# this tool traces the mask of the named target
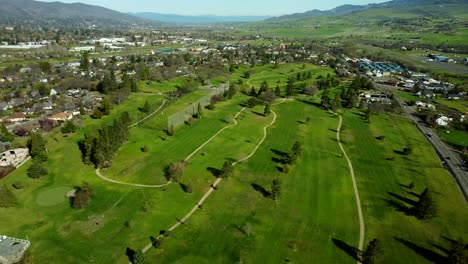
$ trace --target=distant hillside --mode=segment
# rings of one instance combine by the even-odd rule
[[[115,27],[124,26],[128,26],[138,24],[144,24],[149,22],[142,19],[98,6],[90,5],[79,3],[67,4],[59,2],[43,2],[31,0],[0,0],[0,23],[28,23],[33,24],[35,23],[62,26],[66,27],[69,24],[80,24],[84,25],[93,24],[100,26],[106,26],[114,25]]]
[[[319,10],[313,10],[302,13],[298,13],[276,17],[269,19],[270,20],[277,20],[292,19],[312,17],[327,16],[339,16],[361,11],[386,8],[406,8],[418,6],[422,6],[462,4],[468,4],[468,0],[395,0],[391,1],[377,4],[359,5],[343,5],[330,10],[323,11]]]
[[[128,13],[141,18],[175,24],[205,24],[214,23],[237,22],[252,22],[264,20],[272,17],[269,16],[216,16],[212,15],[202,16],[188,16],[172,14],[166,14],[146,12],[141,12],[137,13]]]
[[[429,47],[440,47],[444,49],[448,47],[456,47],[458,51],[468,51],[467,45],[468,33],[466,29],[468,24],[468,0],[396,0],[384,3],[359,6],[345,5],[326,11],[313,10],[303,13],[273,18],[262,21],[238,25],[239,27],[259,35],[294,38],[326,39],[324,38],[346,37],[350,39],[357,38],[382,43],[386,45],[397,43],[407,47],[423,44]]]

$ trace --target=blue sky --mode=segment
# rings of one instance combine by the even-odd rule
[[[327,10],[345,4],[363,4],[384,2],[387,0],[291,0],[60,0],[58,1],[68,3],[79,2],[101,6],[124,12],[152,12],[176,14],[191,15],[204,15],[208,14],[221,15],[276,15],[289,14],[299,12],[303,12],[314,9]],[[46,2],[53,2],[58,0],[40,0]]]

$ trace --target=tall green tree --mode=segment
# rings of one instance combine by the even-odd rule
[[[109,115],[112,108],[112,106],[108,99],[103,99],[101,103],[101,105],[99,109],[102,113],[104,115]]]
[[[2,124],[0,128],[0,141],[5,142],[12,142],[14,139],[14,135],[11,133],[10,133],[6,127],[5,123],[2,123]]]
[[[89,203],[94,195],[94,194],[91,188],[88,183],[85,182],[75,193],[75,195],[72,202],[72,207],[76,209],[82,209],[86,207]]]
[[[421,194],[419,200],[413,209],[414,211],[414,215],[419,219],[429,219],[435,217],[437,214],[437,209],[436,204],[433,198],[431,190],[427,187]]]
[[[296,156],[300,156],[302,153],[302,146],[300,142],[298,141],[296,141],[293,146],[291,150]]]
[[[281,185],[279,180],[278,179],[274,179],[272,182],[271,191],[271,195],[272,199],[277,200],[281,192]]]
[[[33,160],[33,161],[30,166],[27,170],[27,175],[31,178],[37,179],[47,175],[48,174],[48,170],[47,170],[42,162],[38,160]]]
[[[222,168],[221,173],[221,175],[219,175],[223,178],[227,178],[230,177],[233,173],[234,169],[233,168],[232,162],[228,161],[225,161]]]
[[[33,159],[37,159],[41,161],[46,161],[47,159],[46,146],[46,142],[45,140],[40,133],[30,133],[30,138],[28,139],[27,146],[29,150],[30,155]]]
[[[341,109],[342,105],[341,94],[337,93],[339,94],[336,94],[332,104],[332,109],[335,110]]]
[[[464,243],[465,242],[461,239],[453,242],[447,257],[447,264],[464,264],[468,263],[468,245]]]
[[[2,187],[0,184],[0,207],[7,208],[13,207],[16,206],[17,202],[16,198],[12,192],[4,185]]]
[[[142,264],[146,263],[145,257],[144,253],[140,250],[136,251],[134,256],[133,259],[133,264]]]
[[[271,112],[271,111],[270,107],[271,109],[270,103],[268,103],[265,105],[264,112],[264,116],[268,116]]]
[[[281,95],[281,91],[279,85],[277,85],[275,89],[275,93],[277,97],[280,97]]]
[[[195,115],[195,118],[199,118],[203,117],[203,107],[202,107],[200,102],[199,102],[197,107],[197,111]]]
[[[294,87],[294,78],[288,78],[288,82],[286,88],[286,96],[293,96],[295,94]]]
[[[372,264],[377,263],[378,258],[383,254],[383,250],[381,242],[377,239],[372,239],[374,240],[370,241],[366,249],[363,254],[362,259],[362,263],[365,264]]]
[[[85,51],[81,53],[80,65],[80,69],[82,69],[84,71],[88,71],[89,69],[89,52],[87,51]]]

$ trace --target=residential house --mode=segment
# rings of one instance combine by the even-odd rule
[[[7,122],[15,123],[25,121],[26,119],[26,118],[25,114],[19,112],[15,112],[5,119],[6,123]]]
[[[63,122],[69,120],[71,120],[73,118],[73,114],[71,113],[66,112],[62,112],[57,114],[56,114],[49,117],[48,119],[51,120],[59,122]]]
[[[0,102],[0,109],[1,111],[5,111],[9,109],[9,108],[8,104],[4,102]]]
[[[461,98],[460,94],[448,94],[447,97],[448,100],[460,100],[460,96]]]
[[[32,115],[36,113],[36,108],[32,107],[34,108],[29,108],[25,109],[22,113],[28,116]]]
[[[53,96],[58,94],[57,90],[56,90],[52,88],[50,91],[50,92],[49,96]]]
[[[444,127],[448,125],[449,123],[450,122],[454,120],[451,118],[449,118],[445,116],[440,116],[440,117],[436,119],[436,122],[438,126],[444,126]]]

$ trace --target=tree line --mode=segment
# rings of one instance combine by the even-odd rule
[[[123,143],[128,139],[129,131],[129,127],[131,120],[128,112],[124,112],[110,125],[104,124],[98,129],[93,129],[85,134],[84,138],[78,142],[78,145],[82,154],[82,161],[86,164],[90,165],[91,164],[98,168],[103,167],[110,167],[112,163],[112,159],[114,155]]]

